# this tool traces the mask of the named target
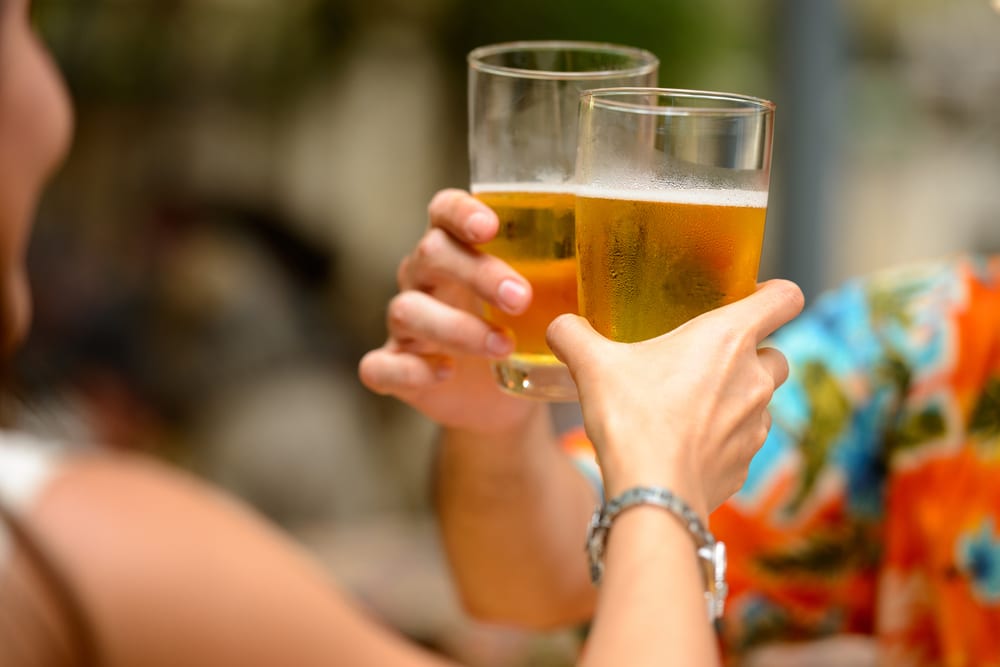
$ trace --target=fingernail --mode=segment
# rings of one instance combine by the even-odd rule
[[[486,348],[491,355],[498,357],[505,357],[513,351],[513,343],[509,338],[502,334],[495,332],[489,332],[486,338]]]
[[[512,314],[516,314],[522,311],[526,305],[525,301],[528,292],[526,287],[519,282],[509,279],[501,282],[498,291],[498,296],[501,306],[507,311]]]
[[[492,223],[490,216],[484,212],[475,212],[466,219],[465,228],[467,234],[471,240],[478,241],[486,241],[490,231],[491,231]]]

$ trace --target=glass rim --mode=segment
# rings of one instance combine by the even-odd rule
[[[467,62],[470,68],[476,71],[502,76],[549,80],[600,79],[624,76],[644,75],[656,71],[659,65],[659,58],[650,51],[641,48],[606,42],[567,40],[527,40],[499,43],[477,47],[467,54]],[[570,51],[614,54],[634,58],[636,64],[627,68],[584,71],[561,71],[519,68],[487,63],[482,59],[490,56],[518,51]]]
[[[652,87],[616,87],[591,89],[581,92],[581,106],[589,102],[594,106],[609,110],[617,110],[641,114],[661,116],[724,116],[766,114],[774,112],[776,105],[772,101],[748,95],[714,91]],[[732,107],[704,106],[660,106],[644,103],[623,101],[614,98],[636,95],[666,97],[723,101],[733,103]]]

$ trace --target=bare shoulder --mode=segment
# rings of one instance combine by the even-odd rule
[[[67,463],[42,494],[28,518],[42,541],[73,583],[97,632],[108,664],[176,665],[181,664],[326,664],[345,651],[350,634],[363,640],[352,644],[363,652],[388,650],[397,642],[380,637],[381,631],[356,612],[319,566],[284,535],[244,506],[186,474],[140,457],[78,459]],[[375,664],[360,658],[356,664]]]
[[[139,544],[169,540],[180,533],[189,534],[206,526],[234,522],[252,524],[263,530],[265,524],[248,508],[191,475],[147,457],[138,455],[78,456],[66,461],[41,495],[33,513],[32,521],[55,540],[64,537],[84,540],[87,544],[104,539],[134,538]]]
[[[163,645],[162,637],[176,632],[186,645],[186,620],[205,615],[236,618],[237,609],[212,609],[233,600],[233,589],[244,576],[240,569],[266,568],[274,558],[295,560],[292,546],[281,547],[279,538],[252,514],[190,476],[142,457],[84,457],[67,461],[39,497],[28,518],[39,539],[75,587],[110,664],[127,664],[143,643],[150,647]]]
[[[133,570],[148,571],[152,569],[178,571],[184,566],[199,565],[198,569],[211,568],[224,552],[253,545],[259,549],[264,542],[273,548],[283,541],[276,530],[242,504],[188,474],[143,456],[89,456],[68,460],[40,495],[30,518],[41,538],[59,555],[70,556],[72,562],[113,565],[116,579],[121,580]]]

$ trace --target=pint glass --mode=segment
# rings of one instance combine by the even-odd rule
[[[661,335],[699,314],[751,294],[755,288],[763,237],[769,184],[774,105],[767,101],[733,94],[647,88],[622,88],[588,91],[581,96],[577,177],[576,228],[581,312],[600,333],[620,342],[636,342]]]
[[[515,339],[515,353],[493,365],[499,386],[514,394],[551,401],[576,400],[576,389],[567,370],[552,354],[545,341],[546,326],[559,314],[578,311],[574,221],[575,207],[573,184],[580,93],[595,87],[654,85],[659,61],[651,53],[635,48],[589,42],[518,42],[477,48],[469,54],[469,150],[472,194],[495,210],[501,223],[496,239],[480,248],[505,260],[532,284],[533,300],[527,312],[515,317],[488,306],[485,315],[492,322],[507,329]]]

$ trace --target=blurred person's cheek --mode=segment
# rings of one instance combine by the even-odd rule
[[[6,15],[0,18],[0,177],[0,185],[5,227],[12,225],[25,226],[28,220],[11,220],[8,214],[16,213],[30,218],[46,180],[65,155],[69,145],[72,123],[72,114],[66,89],[47,51],[30,28],[26,18],[3,10]]]
[[[30,303],[24,266],[28,238],[38,200],[49,176],[60,163],[68,149],[72,127],[72,114],[66,89],[48,53],[30,28],[25,8],[9,0],[0,9],[0,354],[8,354],[26,332],[30,316]]]
[[[24,140],[32,143],[24,146],[25,155],[34,166],[35,187],[36,193],[42,190],[48,177],[62,162],[69,148],[72,134],[73,116],[69,95],[62,78],[49,52],[38,36],[26,25],[18,37],[25,43],[21,51],[20,92],[24,107]]]

